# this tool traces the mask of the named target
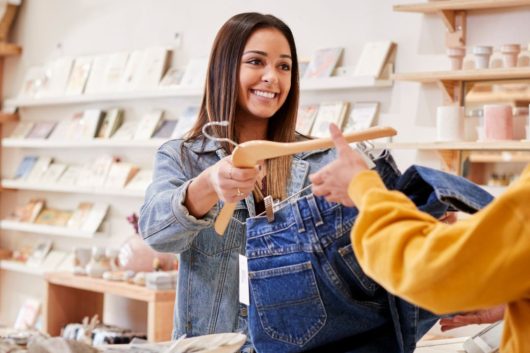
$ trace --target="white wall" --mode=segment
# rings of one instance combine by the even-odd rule
[[[445,57],[444,38],[445,28],[440,19],[435,16],[392,12],[392,6],[398,1],[384,0],[369,1],[351,0],[270,0],[266,1],[246,0],[205,1],[146,0],[25,0],[14,31],[13,41],[23,46],[22,57],[6,59],[4,82],[4,97],[16,96],[28,66],[41,64],[64,55],[80,55],[139,49],[157,45],[165,45],[175,48],[174,65],[184,66],[189,59],[208,56],[210,46],[217,30],[226,19],[239,12],[254,11],[274,14],[289,24],[295,36],[300,57],[309,57],[316,48],[339,46],[345,47],[343,65],[351,66],[355,64],[364,43],[370,41],[390,39],[398,44],[396,72],[449,69],[449,60]],[[434,140],[434,108],[442,103],[442,93],[433,85],[396,82],[392,88],[303,95],[303,101],[320,101],[334,99],[346,99],[352,101],[381,100],[383,114],[380,123],[390,125],[398,129],[399,135],[395,140]],[[471,15],[468,24],[468,43],[498,45],[513,42],[526,43],[530,31],[529,8],[499,12],[486,11]],[[19,305],[27,292],[28,276],[0,272],[0,323],[12,323]],[[132,202],[124,198],[115,198],[112,202],[111,224],[115,234],[110,242],[117,246],[131,231],[123,217],[139,207],[141,200]],[[21,110],[23,119],[61,119],[87,106],[70,106]],[[154,106],[164,107],[174,114],[190,101],[168,100],[127,103],[127,114],[137,117],[144,111]],[[402,168],[416,161],[436,166],[440,164],[434,153],[418,153],[411,151],[395,151],[398,162]],[[31,152],[8,149],[3,151],[3,174],[14,170],[23,153]],[[11,206],[33,195],[27,192],[3,193],[2,210],[4,216]],[[154,150],[138,155],[139,151],[118,151],[122,155],[132,160],[140,159],[145,167],[151,164]],[[57,204],[74,207],[80,196],[62,196],[45,194]],[[78,151],[34,151],[44,155],[48,153],[67,161],[77,158]],[[22,238],[31,239],[27,234],[12,233],[1,236],[0,244],[14,244]],[[32,279],[31,291],[42,294],[42,279]],[[66,240],[55,242],[58,247],[68,248],[77,245]],[[82,158],[93,156],[95,152],[81,151]],[[116,321],[121,322],[135,320],[122,315]],[[181,34],[181,44],[177,47],[175,33]],[[106,109],[106,104],[91,104]],[[85,200],[99,198],[83,196]]]

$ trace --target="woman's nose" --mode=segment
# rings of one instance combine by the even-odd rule
[[[270,84],[275,83],[277,83],[278,79],[277,73],[276,73],[274,69],[270,68],[265,68],[264,72],[262,76],[262,81],[266,82]]]

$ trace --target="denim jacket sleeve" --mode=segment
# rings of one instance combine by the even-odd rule
[[[194,237],[203,229],[212,227],[218,209],[215,205],[203,218],[198,219],[190,214],[184,203],[188,187],[193,179],[192,172],[186,169],[182,160],[181,148],[186,153],[188,158],[192,158],[190,151],[179,141],[173,140],[161,146],[156,155],[155,160],[153,180],[147,189],[144,203],[140,209],[139,229],[140,233],[146,242],[157,251],[180,253],[188,249]]]

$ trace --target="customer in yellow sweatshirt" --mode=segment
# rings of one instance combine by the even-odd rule
[[[530,352],[530,165],[526,167],[519,180],[484,209],[467,219],[448,225],[418,210],[412,202],[401,192],[387,190],[377,173],[369,170],[360,155],[351,149],[335,125],[330,130],[338,151],[338,158],[311,177],[314,194],[325,196],[328,200],[358,207],[360,212],[352,232],[352,243],[358,260],[364,271],[391,292],[438,314],[487,308],[506,303],[505,326],[500,352]]]

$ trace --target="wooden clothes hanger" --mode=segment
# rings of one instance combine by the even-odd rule
[[[289,143],[284,143],[260,140],[248,141],[238,145],[234,150],[232,154],[232,162],[234,166],[239,168],[250,167],[254,167],[259,161],[298,153],[323,148],[332,148],[334,144],[331,138],[318,139]],[[390,127],[372,127],[361,131],[344,134],[346,141],[350,143],[384,137],[393,136],[397,134],[396,130]],[[218,216],[215,222],[214,229],[219,235],[223,235],[226,229],[236,207],[236,203],[225,203]]]

